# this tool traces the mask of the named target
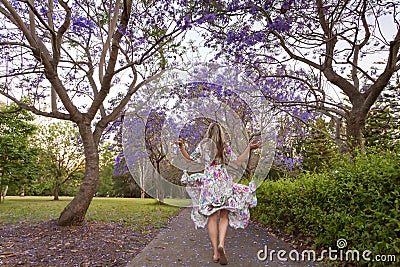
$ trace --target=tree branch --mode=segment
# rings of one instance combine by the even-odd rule
[[[71,11],[72,10],[68,7],[67,3],[62,0],[59,0],[60,5],[63,7],[66,12],[65,18],[63,23],[57,32],[56,37],[52,39],[53,47],[53,56],[54,66],[58,66],[58,65],[60,58],[60,54],[62,43],[62,39],[65,33],[68,29],[70,25]]]
[[[378,78],[374,84],[370,86],[370,88],[363,94],[366,98],[363,106],[362,113],[367,114],[369,110],[375,102],[378,97],[383,90],[387,85],[394,72],[396,71],[397,65],[396,66],[397,60],[398,55],[399,57],[400,41],[400,28],[399,28],[395,37],[394,40],[390,42],[389,53],[387,62],[385,70],[382,73]]]
[[[9,73],[5,75],[0,75],[0,79],[1,78],[13,77],[18,76],[32,74],[44,74],[44,70],[40,71],[29,71],[14,73],[9,74],[11,73]]]
[[[9,99],[18,105],[21,108],[30,111],[35,114],[47,117],[60,119],[65,120],[70,120],[71,118],[72,117],[68,114],[62,113],[58,111],[54,113],[55,112],[46,112],[39,110],[33,106],[30,106],[20,101],[8,93],[3,90],[0,90],[0,94],[1,94]]]
[[[282,47],[285,51],[292,59],[297,60],[306,64],[319,70],[322,70],[322,66],[314,62],[303,57],[299,56],[295,54],[287,47],[285,39],[278,33],[276,31],[272,30],[271,33],[276,37],[277,37]]]
[[[106,71],[101,84],[101,88],[99,92],[92,103],[87,113],[87,115],[90,120],[94,118],[100,106],[108,94],[111,86],[111,81],[114,75],[114,71],[116,64],[120,47],[120,41],[123,35],[122,31],[125,31],[128,24],[131,12],[132,0],[124,0],[123,9],[120,26],[115,32],[112,39],[112,45],[109,59],[109,63],[106,69]]]
[[[103,49],[100,57],[99,68],[99,79],[101,84],[104,76],[103,70],[106,69],[105,59],[111,42],[112,36],[115,31],[115,29],[117,25],[121,1],[120,0],[116,0],[113,16],[111,21],[109,21],[108,35],[106,41],[103,45]],[[110,3],[110,7],[111,9],[111,5]]]
[[[34,22],[34,18],[36,15],[36,17],[47,30],[54,36],[55,36],[55,32],[52,29],[44,20],[40,14],[34,6],[33,1],[34,0],[21,0],[21,2],[27,3],[28,7],[29,5],[30,11],[31,24],[32,26],[32,18]],[[34,35],[36,38],[35,34],[34,32]],[[34,24],[33,22],[33,26]]]
[[[89,69],[87,72],[87,77],[88,79],[93,92],[95,98],[98,94],[98,89],[95,81],[93,77],[94,71],[94,67],[91,55],[90,53],[89,42],[88,42],[85,48],[88,59],[88,64],[87,62]],[[101,104],[100,107],[100,113],[102,118],[106,116],[106,114],[105,109],[103,104]]]
[[[103,118],[97,123],[96,128],[94,132],[94,135],[96,140],[100,140],[101,133],[108,123],[116,119],[124,108],[131,98],[132,95],[140,88],[146,84],[160,77],[164,72],[165,71],[162,71],[157,74],[141,82],[135,86],[137,79],[137,75],[135,75],[135,79],[134,80],[131,84],[127,93],[125,96],[109,115]]]
[[[59,96],[64,106],[70,113],[74,121],[81,120],[81,115],[82,115],[72,102],[67,93],[62,83],[59,78],[56,70],[51,63],[52,59],[48,50],[44,44],[39,38],[35,38],[31,33],[22,19],[16,11],[10,4],[7,0],[0,0],[3,5],[9,12],[17,24],[16,25],[22,32],[31,46],[33,47],[32,52],[36,59],[44,65],[45,70],[45,74],[47,78],[54,88]]]

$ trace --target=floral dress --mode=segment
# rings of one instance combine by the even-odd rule
[[[228,173],[225,164],[219,164],[214,160],[211,161],[210,156],[211,154],[206,145],[200,144],[190,156],[191,159],[205,164],[204,172],[189,175],[184,171],[181,181],[187,185],[186,189],[193,202],[193,207],[191,217],[194,222],[196,228],[205,228],[209,216],[218,210],[225,209],[229,210],[229,225],[234,228],[245,228],[248,224],[250,217],[249,208],[257,206],[256,189],[256,185],[254,181],[250,182],[249,186],[235,183],[232,178]],[[225,146],[224,153],[227,164],[236,159],[236,157],[229,146]]]

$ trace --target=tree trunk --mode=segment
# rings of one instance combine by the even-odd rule
[[[21,192],[20,196],[23,197],[25,196],[25,188],[23,184],[21,187]]]
[[[3,173],[1,171],[0,174],[0,205],[2,202],[2,198],[3,194],[2,187],[3,189],[2,178]]]
[[[335,128],[335,142],[338,147],[340,155],[343,155],[348,153],[348,148],[342,139],[342,118],[338,117],[336,117],[334,118]]]
[[[59,197],[60,183],[58,182],[57,181],[54,189],[54,199],[52,200],[57,200],[55,201],[59,200]]]
[[[162,179],[160,179],[156,181],[156,192],[157,198],[159,202],[160,203],[164,202],[164,189],[162,183]],[[161,160],[165,157],[160,158],[162,159],[156,161],[156,167],[158,174],[162,175],[161,174],[160,169],[160,164]]]
[[[144,199],[145,197],[145,192],[142,188],[141,190],[141,199]]]
[[[355,148],[363,148],[363,137],[362,132],[365,126],[366,114],[364,114],[356,109],[352,109],[346,121],[346,134],[348,145],[350,148],[349,152],[350,151],[354,151]]]
[[[3,203],[4,203],[6,195],[7,195],[8,187],[8,185],[6,185],[3,193]]]
[[[95,140],[92,131],[91,133],[90,123],[78,125],[84,146],[85,162],[85,175],[81,185],[79,191],[72,201],[68,204],[62,212],[58,220],[57,224],[61,226],[82,225],[85,219],[85,215],[93,197],[95,195],[99,181],[99,165],[98,144]]]

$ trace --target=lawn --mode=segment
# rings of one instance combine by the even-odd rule
[[[153,199],[111,198],[94,198],[86,215],[86,223],[78,227],[57,227],[52,220],[57,219],[64,208],[72,199],[72,197],[61,197],[59,201],[55,201],[50,197],[31,197],[7,196],[4,204],[0,204],[0,229],[2,240],[0,247],[0,266],[11,266],[124,266],[154,238],[160,228],[165,227],[172,216],[177,214],[180,208],[159,203]]]
[[[156,200],[152,199],[113,198],[100,198],[94,197],[86,215],[86,219],[107,222],[117,222],[125,224],[129,226],[139,226],[150,224],[157,228],[164,227],[170,218],[177,213],[180,209],[176,207],[168,205],[160,205]],[[72,197],[60,197],[59,201],[52,200],[52,197],[36,197],[28,196],[24,197],[14,196],[8,196],[4,203],[0,204],[0,224],[14,224],[20,222],[39,222],[57,219],[64,208],[72,199]]]

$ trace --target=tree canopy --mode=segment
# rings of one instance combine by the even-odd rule
[[[28,111],[19,108],[15,105],[6,106],[5,104],[1,104],[0,107],[0,191],[2,195],[4,194],[3,189],[6,186],[20,187],[35,175],[38,171],[37,161],[38,149],[30,145],[29,138],[33,135],[37,128],[32,122],[34,118]]]
[[[335,140],[339,146],[348,149],[363,145],[362,131],[365,126],[365,120],[371,108],[400,67],[400,26],[399,17],[400,3],[396,1],[373,1],[361,0],[341,1],[319,0],[312,1],[294,0],[269,0],[258,2],[244,0],[240,1],[181,1],[197,7],[187,19],[186,27],[199,27],[204,29],[203,34],[206,39],[206,46],[215,49],[215,59],[222,58],[229,62],[246,66],[252,70],[254,80],[265,85],[265,97],[287,109],[294,106],[306,107],[313,113],[321,113],[339,124],[346,122],[345,132],[340,133],[344,138]],[[294,97],[290,91],[301,92],[302,98]],[[335,95],[335,91],[339,94],[339,99]],[[347,100],[351,105],[346,105]]]

